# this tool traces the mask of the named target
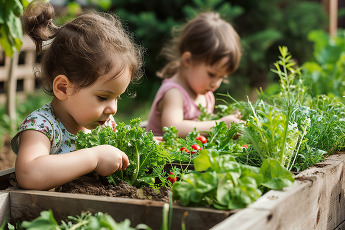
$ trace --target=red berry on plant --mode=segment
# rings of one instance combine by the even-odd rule
[[[207,143],[207,138],[205,136],[199,135],[201,136],[197,136],[196,139],[197,140],[198,140],[203,144]]]
[[[181,147],[180,150],[181,152],[186,151],[184,152],[189,153],[189,150],[185,147]]]
[[[195,150],[201,150],[201,148],[198,144],[194,144],[190,146]]]
[[[177,178],[174,174],[173,172],[169,172],[170,176],[169,175],[168,179],[172,184],[177,180]]]

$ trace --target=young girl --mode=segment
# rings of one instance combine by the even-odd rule
[[[162,70],[160,77],[165,78],[155,97],[151,110],[146,130],[151,130],[156,135],[163,135],[162,127],[174,126],[179,130],[178,135],[183,137],[196,128],[197,131],[209,131],[211,127],[216,125],[215,121],[198,121],[197,119],[200,115],[199,105],[206,107],[208,113],[212,113],[214,108],[215,102],[213,93],[220,85],[226,77],[237,69],[241,55],[241,49],[239,36],[230,24],[220,18],[219,14],[211,12],[203,13],[190,21],[185,25],[179,37],[175,38],[172,43],[165,47],[162,51],[167,56],[170,61]],[[243,122],[240,118],[240,114],[234,114],[219,119],[218,121],[225,121],[229,127],[231,122]]]
[[[100,125],[114,127],[115,123],[113,117],[117,110],[117,100],[125,91],[131,81],[141,76],[140,72],[142,60],[140,52],[123,29],[119,20],[113,16],[105,14],[101,15],[94,12],[87,13],[60,27],[55,26],[52,21],[54,10],[50,4],[43,1],[33,1],[27,8],[23,16],[23,25],[26,32],[36,42],[37,52],[41,51],[43,42],[54,38],[50,45],[45,51],[41,65],[41,72],[36,74],[41,83],[42,88],[53,97],[52,101],[29,115],[18,129],[17,133],[11,142],[11,147],[17,155],[15,166],[15,172],[18,183],[22,188],[27,189],[47,190],[61,185],[93,171],[103,176],[109,175],[115,171],[121,169],[125,170],[129,163],[127,155],[113,146],[105,145],[75,151],[75,135],[80,131],[88,132]]]

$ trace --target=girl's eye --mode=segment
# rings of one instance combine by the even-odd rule
[[[208,75],[212,78],[216,76],[216,74],[212,73],[209,72]]]
[[[97,96],[100,101],[105,101],[109,99],[106,97],[101,96]]]

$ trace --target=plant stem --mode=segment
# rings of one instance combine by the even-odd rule
[[[132,178],[131,182],[132,186],[136,181],[138,177],[140,167],[139,163],[140,165],[140,158],[136,143],[134,144],[136,156],[136,171]]]

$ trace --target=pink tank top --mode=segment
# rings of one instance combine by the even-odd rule
[[[198,107],[190,97],[183,87],[169,79],[164,79],[162,84],[157,93],[155,97],[152,105],[150,114],[146,128],[146,132],[152,130],[153,134],[157,136],[163,135],[162,127],[161,122],[161,113],[157,108],[158,103],[162,98],[167,91],[172,88],[176,88],[182,93],[183,97],[183,102],[184,120],[196,120],[200,116],[201,112]],[[206,107],[207,113],[212,113],[214,109],[215,101],[214,95],[211,90],[205,94],[206,100]]]

